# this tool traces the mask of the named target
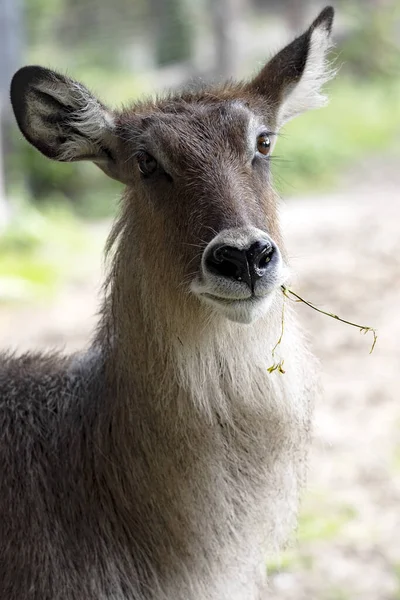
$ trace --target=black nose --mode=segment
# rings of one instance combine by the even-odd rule
[[[264,276],[275,251],[274,243],[263,241],[254,243],[246,250],[239,249],[231,246],[225,245],[210,248],[205,259],[206,267],[212,272],[220,276],[230,278],[247,283],[253,292],[256,281]]]

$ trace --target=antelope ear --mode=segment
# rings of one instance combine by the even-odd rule
[[[114,126],[114,115],[102,104],[81,84],[55,72],[38,66],[26,66],[15,73],[11,85],[11,102],[18,125],[22,133],[29,142],[47,157],[55,160],[68,162],[72,161],[91,160],[112,176],[113,148],[115,144]]]
[[[320,92],[321,86],[335,75],[327,64],[327,53],[331,46],[331,31],[333,22],[334,12],[333,7],[326,7],[314,21],[306,32],[284,48],[269,61],[255,78],[248,84],[251,91],[263,96],[271,107],[275,116],[277,129],[286,122],[308,109],[322,107],[327,100]]]

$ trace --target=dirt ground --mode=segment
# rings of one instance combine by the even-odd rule
[[[307,493],[304,498],[298,541],[285,564],[285,558],[274,570],[271,586],[273,599],[279,600],[400,600],[400,594],[400,254],[400,173],[394,170],[386,177],[384,190],[374,178],[380,173],[383,182],[385,163],[368,166],[364,184],[348,182],[345,191],[336,195],[287,203],[283,212],[284,226],[297,278],[292,287],[319,306],[357,323],[377,327],[379,338],[373,354],[368,354],[372,337],[362,335],[355,329],[318,314],[303,306],[298,307],[311,338],[315,352],[322,362],[324,393],[316,405],[314,441]]]
[[[299,305],[298,310],[322,365],[324,393],[318,400],[315,415],[315,434],[309,474],[308,488],[304,498],[297,540],[278,562],[271,564],[271,599],[279,600],[400,600],[400,594],[400,296],[400,169],[381,160],[360,168],[355,176],[347,179],[340,192],[333,195],[286,201],[282,207],[282,221],[296,277],[291,287],[311,301],[350,320],[378,328],[379,338],[374,354],[368,355],[372,337],[361,335],[357,329],[339,323]],[[96,320],[97,301],[96,296],[101,278],[101,257],[97,262],[69,282],[51,305],[0,308],[0,345],[4,347],[43,348],[65,347],[68,351],[81,347],[86,343]],[[106,227],[99,227],[99,235],[105,235]]]

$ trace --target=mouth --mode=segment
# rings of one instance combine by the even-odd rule
[[[215,295],[210,293],[205,292],[201,294],[204,298],[215,302],[227,305],[231,305],[240,303],[243,304],[258,302],[264,299],[263,297],[259,297],[252,294],[246,297],[242,298],[231,298],[220,296]]]
[[[223,315],[229,320],[245,324],[251,323],[265,314],[270,304],[272,297],[271,292],[262,296],[252,294],[241,298],[235,298],[216,295],[208,292],[204,292],[198,295],[201,300],[215,309],[219,313]]]

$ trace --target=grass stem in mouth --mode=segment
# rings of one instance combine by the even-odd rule
[[[357,324],[344,319],[335,314],[321,309],[317,307],[312,303],[304,299],[284,285],[280,286],[284,296],[282,308],[281,331],[280,336],[272,351],[272,356],[274,363],[267,369],[269,373],[271,373],[277,370],[282,374],[286,373],[283,368],[283,359],[276,363],[275,358],[275,353],[276,349],[282,340],[284,332],[284,322],[285,298],[293,299],[294,298],[296,302],[302,302],[314,310],[320,313],[357,328],[364,334],[372,332],[373,336],[373,340],[369,354],[373,352],[378,338],[376,329],[371,327]]]
[[[284,333],[284,324],[285,306],[286,294],[284,294],[283,302],[282,306],[281,327],[281,331],[279,339],[275,345],[272,350],[272,356],[274,363],[267,369],[270,374],[276,370],[278,370],[281,374],[285,374],[285,370],[283,369],[283,365],[284,361],[282,359],[278,362],[275,361],[275,353],[276,349],[280,344],[282,340]]]
[[[328,316],[332,318],[340,321],[344,323],[358,328],[361,332],[365,334],[372,331],[373,336],[373,340],[372,345],[370,350],[370,354],[372,353],[375,347],[377,339],[377,329],[367,326],[360,325],[350,321],[343,319],[337,315],[323,310],[317,307],[312,303],[305,300],[297,294],[288,288],[283,285],[281,287],[283,293],[286,297],[290,297],[287,295],[289,294],[295,298],[297,302],[301,302],[320,313]]]

